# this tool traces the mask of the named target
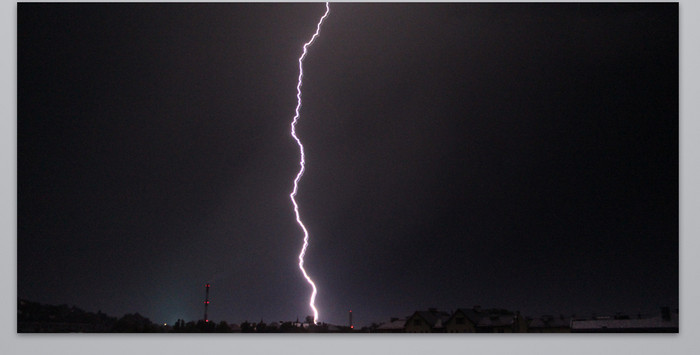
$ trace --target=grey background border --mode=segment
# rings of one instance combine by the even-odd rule
[[[680,21],[680,303],[680,334],[632,334],[612,335],[574,334],[510,335],[466,334],[462,336],[448,335],[338,335],[322,334],[300,335],[283,334],[275,335],[240,335],[166,334],[144,335],[88,334],[50,335],[16,334],[16,265],[17,227],[16,223],[17,143],[16,131],[17,7],[16,2],[2,2],[0,21],[2,28],[0,35],[0,64],[3,116],[0,120],[0,185],[0,225],[2,229],[0,243],[0,270],[3,290],[0,294],[0,347],[5,354],[108,354],[141,353],[176,354],[228,353],[263,354],[277,353],[294,354],[358,354],[410,353],[433,354],[449,351],[508,354],[692,354],[700,347],[700,307],[697,302],[700,298],[698,286],[700,263],[695,257],[699,253],[700,211],[700,166],[698,137],[700,133],[700,45],[699,35],[700,1],[679,1]]]

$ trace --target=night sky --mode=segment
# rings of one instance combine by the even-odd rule
[[[331,12],[304,62],[303,103],[297,132],[305,147],[307,165],[297,196],[303,220],[311,234],[305,264],[318,289],[319,321],[346,325],[348,309],[359,326],[433,307],[447,311],[476,305],[517,310],[526,315],[565,314],[657,313],[660,306],[679,306],[679,65],[678,4],[332,4]],[[19,4],[17,10],[17,297],[43,303],[71,305],[116,316],[137,312],[159,323],[203,319],[204,283],[211,282],[209,319],[230,322],[294,320],[312,314],[307,302],[311,291],[296,265],[303,235],[296,224],[289,196],[299,165],[299,150],[289,132],[296,102],[298,59],[325,9],[321,3],[286,4]]]

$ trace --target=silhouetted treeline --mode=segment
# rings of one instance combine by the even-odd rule
[[[126,314],[121,318],[117,321],[111,329],[111,332],[122,333],[150,333],[163,332],[164,328],[157,325],[153,323],[147,318],[142,316],[138,313],[133,314]]]
[[[131,314],[126,314],[120,318],[109,316],[100,311],[96,313],[88,312],[74,306],[62,305],[47,305],[20,299],[18,302],[17,333],[61,333],[70,332],[103,333],[113,332],[118,333],[147,333],[164,332],[167,328],[155,324],[145,317],[137,313]]]
[[[316,333],[339,332],[349,332],[352,330],[348,327],[341,327],[324,324],[315,325],[307,323],[304,324],[290,321],[286,322],[275,322],[267,323],[261,320],[260,322],[250,322],[246,320],[239,325],[235,324],[230,324],[224,321],[218,323],[212,322],[205,322],[201,320],[196,322],[192,321],[186,322],[182,319],[178,319],[175,324],[167,331],[178,333]]]
[[[70,307],[66,305],[43,305],[38,303],[20,299],[18,302],[18,312],[17,316],[18,324],[17,332],[111,332],[118,320],[116,317],[111,317],[99,311],[97,313],[87,312],[74,306]]]
[[[106,315],[100,311],[96,313],[88,312],[74,306],[62,305],[47,305],[20,299],[18,303],[18,316],[17,333],[60,333],[73,332],[96,333],[238,333],[271,333],[350,332],[350,327],[330,326],[326,324],[315,325],[308,322],[303,324],[298,322],[254,322],[244,321],[240,325],[223,321],[215,322],[177,320],[174,325],[156,324],[138,313],[126,314],[119,318]]]
[[[448,313],[432,309],[425,311],[416,311],[413,315],[402,318],[391,318],[389,322],[375,323],[355,330],[350,327],[325,324],[314,324],[312,316],[307,316],[303,322],[296,321],[266,322],[262,320],[255,322],[244,321],[240,325],[223,321],[218,322],[200,320],[196,321],[186,321],[180,318],[173,324],[156,324],[138,313],[126,314],[120,318],[108,316],[100,311],[96,313],[88,312],[74,306],[62,305],[46,305],[21,299],[18,300],[17,333],[63,333],[72,332],[95,333],[348,333],[352,333],[463,332],[506,332],[557,333],[566,332],[591,333],[598,332],[667,332],[678,333],[678,309],[673,310],[669,307],[662,307],[661,313],[654,315],[640,315],[632,316],[620,313],[613,316],[572,317],[561,315],[557,317],[547,315],[536,318],[524,317],[517,312],[497,308],[485,309],[475,305],[473,309],[462,308]]]

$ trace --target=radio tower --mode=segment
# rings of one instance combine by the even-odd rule
[[[209,291],[210,285],[208,282],[206,285],[205,283],[206,295],[204,305],[204,318],[205,322],[208,322],[208,315],[209,295]]]

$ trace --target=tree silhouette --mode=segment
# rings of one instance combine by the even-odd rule
[[[263,333],[267,332],[267,324],[261,319],[262,320],[258,323],[257,324],[255,328],[257,333]]]
[[[185,326],[185,332],[192,333],[199,332],[199,331],[194,321],[189,321],[191,322],[187,322]]]
[[[142,316],[138,313],[133,314],[126,314],[116,322],[112,328],[112,332],[129,333],[149,333],[157,331],[156,327],[149,319]]]
[[[250,324],[247,320],[240,324],[241,332],[244,333],[251,333],[255,330],[254,329],[251,323]]]
[[[297,333],[304,332],[303,328],[295,326],[292,322],[285,322],[281,324],[279,330],[283,333]]]
[[[231,333],[232,331],[232,329],[226,321],[221,321],[216,327],[216,332],[219,333]]]

